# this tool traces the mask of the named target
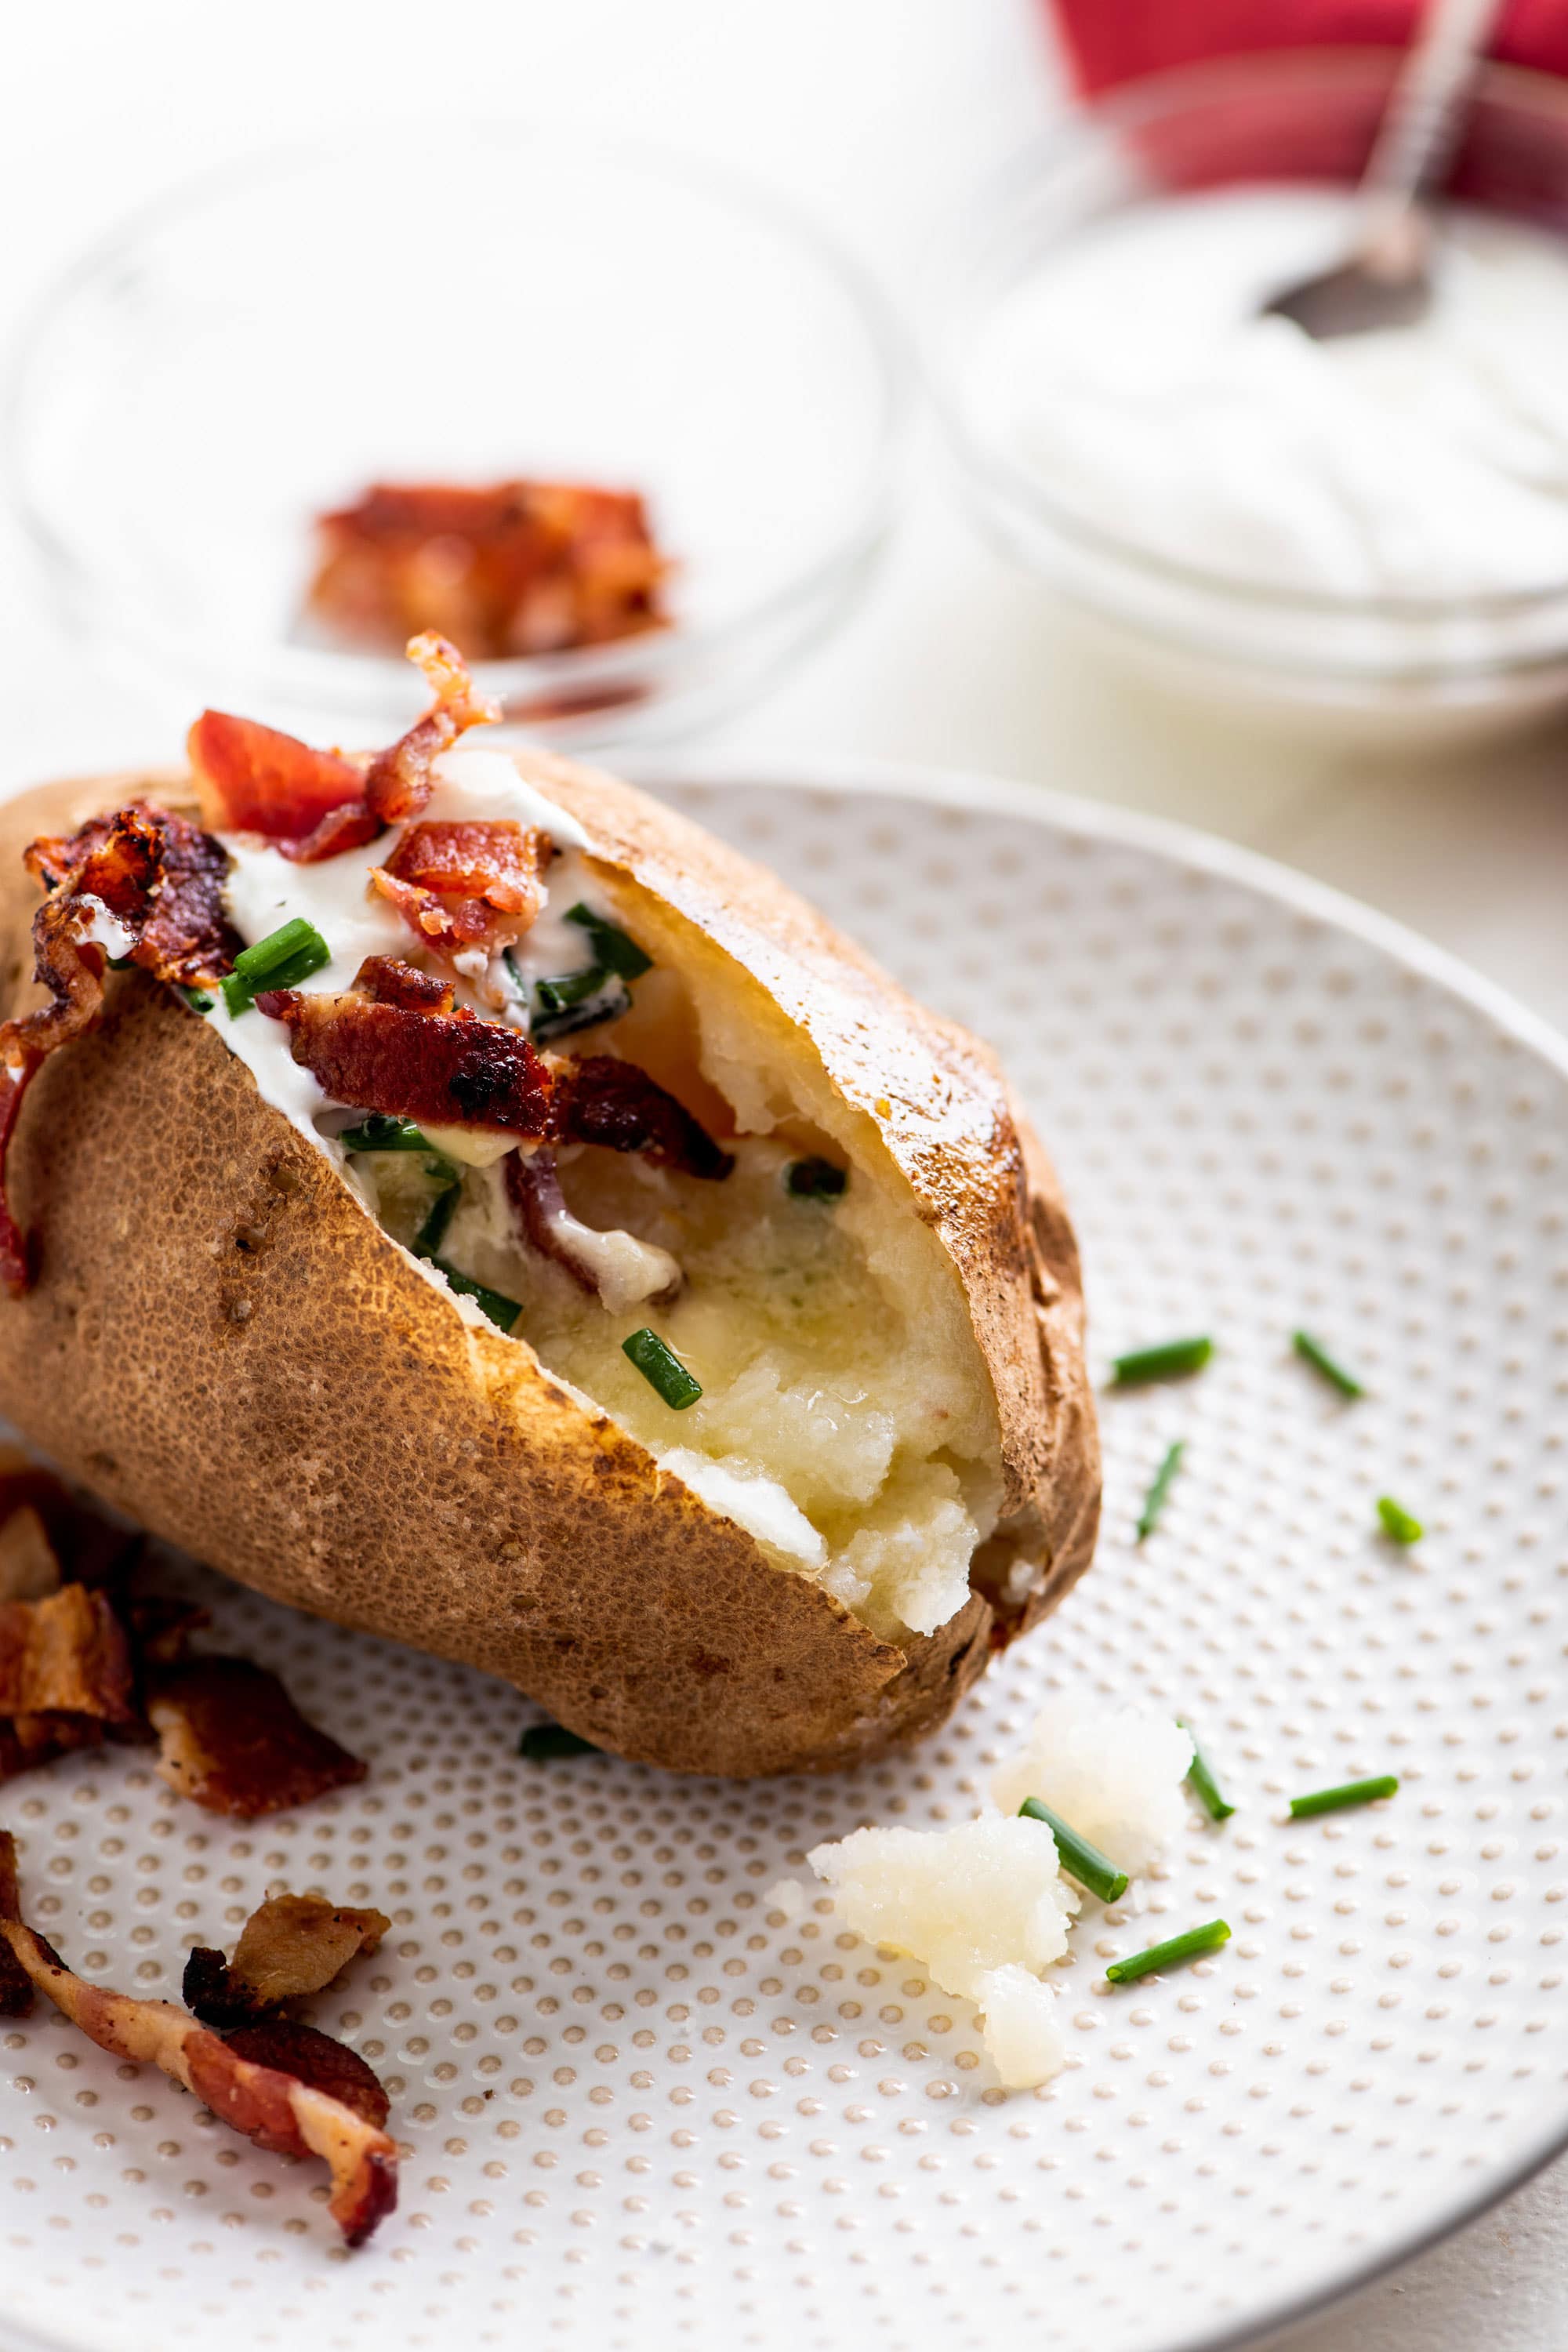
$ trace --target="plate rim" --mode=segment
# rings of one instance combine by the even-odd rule
[[[1197,827],[1056,786],[996,776],[977,769],[859,754],[753,754],[742,748],[733,752],[647,751],[617,758],[617,771],[648,792],[720,787],[741,791],[801,789],[826,797],[909,800],[1014,818],[1038,827],[1143,850],[1171,865],[1205,872],[1359,939],[1477,1011],[1568,1081],[1568,1034],[1457,955],[1364,902],[1266,855]],[[1370,2256],[1307,2292],[1262,2306],[1251,2316],[1163,2341],[1152,2352],[1260,2352],[1310,2320],[1328,2315],[1479,2220],[1568,2150],[1567,2095],[1559,2118],[1513,2156]],[[36,2328],[0,2315],[0,2352],[102,2352],[101,2339]]]

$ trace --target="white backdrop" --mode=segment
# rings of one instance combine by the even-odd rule
[[[816,213],[876,268],[908,315],[918,314],[931,236],[987,172],[1048,123],[1062,104],[1060,71],[1032,0],[443,0],[436,8],[407,0],[58,0],[14,11],[4,38],[5,135],[0,141],[0,340],[13,346],[31,299],[65,258],[130,205],[234,152],[294,134],[385,125],[388,179],[417,168],[417,125],[433,111],[542,114],[641,132],[750,171]],[[1384,760],[1251,736],[1106,680],[1064,646],[1044,598],[982,546],[962,515],[929,427],[911,447],[906,516],[884,572],[862,613],[795,677],[725,730],[736,751],[873,753],[993,770],[1141,805],[1224,832],[1339,884],[1436,936],[1559,1022],[1568,1024],[1568,732],[1560,727],[1500,750]],[[1568,2338],[1568,2166],[1559,2167],[1457,2240],[1291,2340],[1301,2352],[1555,2352]],[[37,608],[9,527],[0,522],[0,791],[67,769],[172,753],[155,716],[125,690],[86,674]]]

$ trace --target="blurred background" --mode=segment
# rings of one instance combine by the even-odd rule
[[[985,401],[969,381],[1016,264],[1124,198],[1128,155],[1188,186],[1205,184],[1238,121],[1356,168],[1389,70],[1373,57],[1321,92],[1299,55],[1226,97],[1216,119],[1166,102],[1086,127],[1085,98],[1149,71],[1274,42],[1400,40],[1412,14],[1391,0],[1082,0],[1069,38],[1046,0],[447,0],[442,8],[276,0],[263,12],[169,0],[65,0],[9,27],[7,136],[0,145],[0,357],[8,386],[0,592],[7,723],[0,738],[0,792],[61,772],[173,757],[199,703],[216,698],[325,740],[368,740],[419,696],[388,660],[332,649],[298,618],[310,517],[403,466],[427,481],[595,466],[649,495],[673,557],[670,629],[506,673],[525,728],[638,767],[896,760],[1009,776],[1205,826],[1334,883],[1432,936],[1557,1023],[1568,1021],[1568,575],[1502,617],[1380,612],[1375,640],[1331,604],[1279,607],[1203,582],[1172,584],[1082,541],[986,446]],[[1560,2169],[1298,2342],[1315,2352],[1552,2352],[1568,2338],[1568,2176]],[[1463,166],[1479,194],[1522,172],[1521,212],[1568,227],[1568,114],[1504,87]],[[1568,72],[1568,5],[1530,0],[1501,12],[1493,54]],[[531,395],[533,446],[508,454],[518,389]],[[1136,615],[1131,648],[1085,614]],[[600,282],[594,257],[615,247],[621,275]],[[1568,449],[1568,372],[1554,377]],[[241,159],[285,149],[258,179]]]

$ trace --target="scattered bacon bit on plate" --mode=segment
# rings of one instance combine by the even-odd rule
[[[249,1819],[300,1805],[364,1777],[368,1767],[301,1717],[279,1678],[242,1658],[208,1654],[150,1673],[146,1710],[162,1750],[155,1769],[171,1788],[211,1811]]]
[[[40,1600],[0,1602],[0,1717],[18,1718],[55,1711],[88,1717],[107,1724],[128,1724],[136,1720],[132,1659],[128,1636],[106,1594],[72,1582]]]
[[[58,1591],[62,1580],[59,1563],[37,1508],[24,1502],[0,1522],[0,1603],[37,1601]]]
[[[18,1972],[99,2046],[122,2061],[153,2063],[199,2098],[216,2116],[268,2151],[324,2159],[333,2182],[329,2210],[350,2247],[362,2243],[396,2202],[397,2146],[384,2130],[385,2094],[363,2062],[329,2038],[285,2021],[248,2030],[239,2049],[171,2004],[142,2000],[84,1982],[22,1918],[13,1837],[0,1830],[0,1941],[11,1963],[0,1976],[0,2007],[19,2014]]]
[[[357,1955],[375,1949],[392,1922],[378,1910],[337,1906],[321,1897],[285,1894],[266,1900],[245,1923],[231,1960],[214,1948],[196,1947],[187,1959],[182,1988],[184,2004],[206,2023],[222,2027],[248,2021],[268,2009],[326,1988]]]
[[[465,644],[476,658],[524,657],[612,642],[668,625],[660,593],[670,567],[654,543],[644,500],[633,491],[518,478],[488,487],[374,484],[354,505],[322,516],[318,523],[319,563],[308,601],[333,633],[354,644],[391,649],[415,629],[437,629]]]

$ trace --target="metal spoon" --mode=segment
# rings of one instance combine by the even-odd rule
[[[1500,0],[1433,0],[1419,35],[1395,82],[1357,193],[1358,226],[1346,260],[1279,293],[1262,306],[1263,314],[1289,318],[1315,341],[1414,324],[1424,315],[1431,300],[1429,215],[1420,198],[1448,163],[1468,92]]]

